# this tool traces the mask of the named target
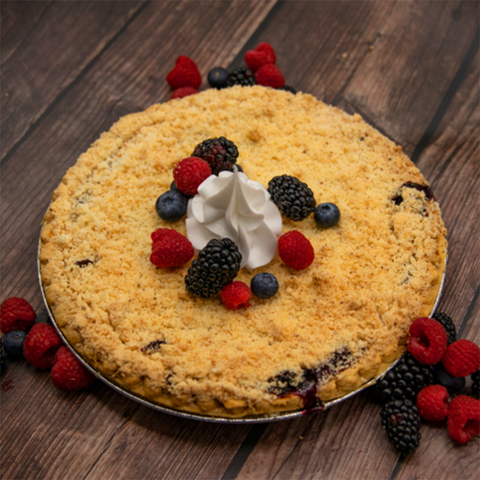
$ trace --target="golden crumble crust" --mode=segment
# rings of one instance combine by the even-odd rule
[[[184,411],[222,417],[239,417],[302,408],[302,398],[291,393],[281,394],[285,372],[299,384],[305,371],[327,365],[340,351],[345,353],[333,368],[326,368],[319,384],[319,396],[325,401],[350,392],[388,368],[404,350],[409,326],[415,318],[428,315],[433,307],[445,268],[446,232],[437,202],[416,188],[401,187],[409,182],[428,186],[420,172],[398,147],[367,124],[357,115],[350,116],[303,93],[296,94],[260,87],[235,87],[219,91],[213,90],[171,101],[122,118],[78,159],[54,193],[42,227],[40,253],[41,275],[46,297],[58,325],[72,345],[90,365],[121,386],[152,401]],[[224,308],[219,298],[205,300],[191,296],[185,291],[184,278],[191,262],[179,268],[158,269],[149,262],[152,231],[165,226],[185,234],[185,219],[167,224],[156,215],[155,200],[169,188],[175,163],[190,155],[196,145],[207,138],[224,136],[236,144],[240,153],[238,161],[249,178],[267,186],[272,176],[290,174],[309,184],[317,203],[334,202],[341,211],[340,224],[326,231],[317,227],[312,216],[299,223],[283,218],[283,233],[296,228],[309,238],[315,250],[315,260],[309,268],[298,272],[285,266],[277,254],[270,264],[250,272],[242,268],[237,279],[249,284],[253,275],[264,270],[276,275],[281,288],[275,297],[264,301],[253,296],[249,309],[233,311]]]

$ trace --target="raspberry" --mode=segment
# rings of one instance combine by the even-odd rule
[[[480,434],[480,400],[475,399],[464,395],[458,395],[450,404],[447,425],[450,436],[458,442],[462,444],[468,442],[472,437]]]
[[[168,73],[166,80],[173,89],[178,89],[184,87],[191,87],[198,90],[201,84],[201,75],[197,66],[194,61],[187,57],[183,56],[179,56],[176,60],[174,69]]]
[[[427,317],[423,317],[415,320],[410,327],[410,337],[408,345],[409,352],[419,361],[424,364],[432,365],[440,361],[445,353],[447,346],[448,338],[444,328],[439,322]]]
[[[177,164],[173,171],[174,181],[179,191],[188,196],[192,196],[198,193],[198,186],[207,178],[212,174],[209,164],[205,161],[196,157],[190,157],[185,159],[184,159]]]
[[[254,73],[265,64],[276,64],[276,56],[272,46],[266,42],[262,42],[253,50],[247,51],[244,58],[247,65]]]
[[[189,261],[194,255],[194,249],[190,241],[183,235],[173,229],[161,228],[152,233],[151,237],[153,242],[152,247],[152,253],[149,260],[156,266],[160,268],[177,267]]]
[[[22,298],[12,297],[5,300],[0,307],[0,331],[5,334],[15,330],[27,330],[34,324],[36,317],[36,313],[28,302]]]
[[[251,297],[251,291],[249,287],[244,283],[240,281],[235,281],[222,288],[221,294],[222,300],[226,308],[232,310],[237,310],[241,308],[245,308],[250,306],[249,301]]]
[[[34,366],[42,370],[47,369],[52,367],[54,362],[54,358],[57,351],[63,344],[61,339],[55,330],[52,326],[44,323],[38,323],[33,326],[27,335],[24,342],[23,351],[26,360]]]
[[[417,406],[420,416],[427,421],[442,421],[446,419],[448,415],[448,401],[449,397],[447,389],[440,385],[432,385],[424,388],[418,393],[417,400]]]
[[[172,92],[170,99],[178,99],[183,98],[190,95],[197,94],[198,90],[192,87],[184,87],[178,88]]]
[[[283,74],[275,65],[271,64],[265,64],[256,72],[255,76],[257,84],[265,86],[274,88],[283,87],[285,84],[285,80]]]
[[[88,387],[94,382],[95,378],[93,374],[89,372],[65,346],[62,346],[57,352],[54,358],[54,364],[51,373],[52,381],[56,388],[66,391],[76,391]]]
[[[450,345],[448,347],[443,358],[443,364],[447,372],[456,377],[464,377],[473,374],[480,366],[480,348],[474,343],[468,340],[462,340],[458,340]]]
[[[279,238],[278,243],[278,248],[279,254],[283,262],[288,266],[297,270],[302,270],[308,267],[314,261],[314,250],[309,240],[300,232],[295,230],[286,233]]]

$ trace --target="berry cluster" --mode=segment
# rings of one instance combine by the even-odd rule
[[[51,369],[52,381],[57,388],[67,391],[79,390],[88,386],[96,379],[76,358],[63,344],[61,339],[49,321],[48,315],[43,312],[37,317],[36,313],[28,302],[22,298],[12,297],[5,300],[0,307],[0,322],[1,330],[5,335],[1,344],[1,369],[3,374],[7,367],[9,360],[18,360],[25,359],[35,367],[42,370]]]
[[[247,51],[244,58],[247,67],[239,67],[229,71],[221,67],[214,67],[208,74],[207,79],[209,84],[212,88],[221,89],[237,85],[246,86],[260,85],[286,91],[295,94],[296,92],[294,88],[285,84],[285,80],[282,71],[275,65],[277,59],[273,47],[266,42],[262,42],[252,50]],[[201,75],[197,65],[193,60],[185,56],[180,56],[176,59],[175,66],[167,75],[166,80],[173,90],[170,99],[179,99],[197,93],[202,83]]]
[[[479,377],[480,357],[480,348],[475,344],[467,340],[457,340],[455,327],[450,317],[443,313],[438,313],[432,318],[420,318],[414,321],[410,327],[409,352],[378,383],[376,389],[379,400],[384,404],[381,413],[382,423],[390,439],[403,456],[415,451],[420,439],[420,417],[427,421],[439,422],[447,419],[448,429],[451,437],[460,443],[464,443],[480,432],[480,401],[460,394],[449,403],[450,396],[457,394],[465,387],[465,376],[472,375],[472,393],[475,394],[475,378]]]

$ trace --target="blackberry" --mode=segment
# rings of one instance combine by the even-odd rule
[[[395,399],[410,399],[415,402],[416,396],[421,389],[431,384],[433,380],[433,366],[425,365],[416,360],[409,352],[401,358],[397,365],[386,374],[377,384],[377,395],[382,402],[386,402]]]
[[[393,400],[389,402],[382,408],[381,412],[382,424],[386,431],[390,440],[394,445],[396,449],[402,453],[402,456],[405,456],[412,452],[418,447],[420,439],[420,419],[417,408],[412,401],[408,399],[402,400]]]
[[[454,343],[457,339],[457,334],[455,326],[452,320],[449,316],[444,313],[435,313],[432,318],[436,320],[442,324],[447,334],[448,340],[448,345]]]
[[[278,90],[283,90],[289,92],[293,94],[295,94],[297,93],[295,89],[292,87],[288,85],[284,85],[284,86],[275,88]]]
[[[239,270],[242,256],[238,249],[232,240],[225,238],[219,240],[215,239],[211,240],[200,252],[198,258],[194,260],[186,275],[185,280],[187,291],[197,296],[204,298],[210,298],[220,291],[224,286],[232,282]]]
[[[252,86],[256,84],[255,74],[249,69],[245,67],[240,67],[235,69],[229,73],[227,83],[227,87],[231,87],[236,85],[247,86]]]
[[[238,149],[235,144],[224,137],[220,137],[206,140],[196,146],[192,154],[192,156],[200,158],[207,162],[209,165],[213,174],[217,175],[222,171],[232,169],[237,160],[239,154]]]
[[[470,376],[472,381],[471,387],[472,395],[477,398],[479,398],[480,394],[480,387],[479,382],[480,374],[480,370],[478,370]]]
[[[272,178],[269,183],[268,190],[274,202],[284,216],[293,220],[298,221],[304,220],[308,216],[315,210],[316,204],[312,190],[304,183],[295,177],[287,175],[283,175]]]

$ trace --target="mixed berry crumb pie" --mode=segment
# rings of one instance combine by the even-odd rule
[[[426,180],[401,149],[355,115],[351,116],[306,94],[255,86],[236,86],[183,97],[122,118],[81,156],[55,191],[43,223],[39,256],[43,288],[56,322],[74,349],[97,371],[124,389],[160,405],[187,412],[218,417],[236,417],[321,408],[322,402],[350,393],[391,366],[405,352],[409,327],[416,318],[431,314],[445,269],[446,233],[437,202]],[[162,220],[156,209],[157,198],[170,190],[176,165],[208,143],[215,146],[215,156],[238,149],[238,157],[224,164],[192,191],[172,194],[172,198],[184,195],[188,204],[186,216],[174,215]],[[167,242],[163,229],[169,228],[181,234],[182,249],[190,251],[189,241],[196,254],[186,256],[183,264],[162,268],[150,262],[151,255],[164,255],[163,245],[176,249],[175,234]],[[292,231],[306,240],[309,251],[286,252],[302,262],[284,262],[276,249],[277,238]],[[313,216],[316,205],[331,204],[337,209],[322,229]],[[235,309],[223,305],[221,288],[234,281],[247,285],[230,293]],[[252,284],[252,279],[262,272],[276,287]],[[210,247],[205,246],[209,235],[216,239]],[[249,294],[245,302],[234,295]]]

